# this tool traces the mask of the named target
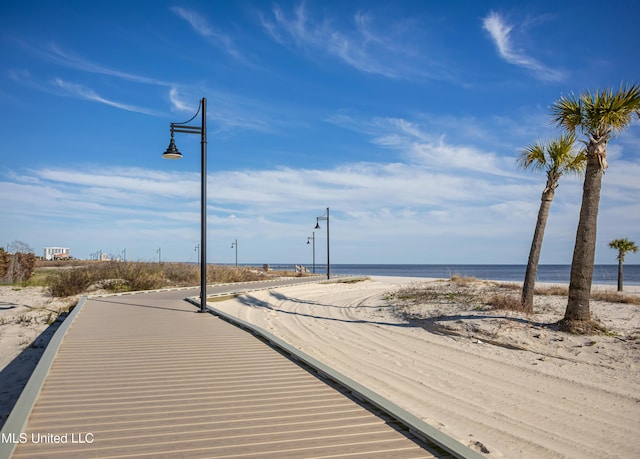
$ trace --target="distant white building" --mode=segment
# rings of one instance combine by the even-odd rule
[[[61,259],[65,259],[70,258],[70,249],[61,247],[44,247],[44,259],[49,260]]]

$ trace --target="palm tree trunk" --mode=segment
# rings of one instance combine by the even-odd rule
[[[535,285],[544,234],[549,213],[550,206],[554,196],[554,190],[548,187],[542,194],[541,202],[538,214],[537,221],[531,246],[523,286],[521,301],[524,311],[528,313],[532,313],[534,309],[533,304]]]
[[[582,202],[573,255],[571,270],[568,302],[564,317],[564,321],[590,321],[591,317],[589,304],[594,266],[597,224],[602,178],[604,170],[601,158],[606,158],[606,141],[595,143],[591,141],[587,148],[588,152],[583,191]]]
[[[617,290],[621,292],[623,291],[623,261],[619,257],[618,273]]]

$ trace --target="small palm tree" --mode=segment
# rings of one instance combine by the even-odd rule
[[[576,139],[574,134],[568,133],[547,143],[538,143],[530,145],[523,150],[517,161],[519,166],[524,169],[529,169],[537,171],[545,171],[547,177],[545,189],[543,190],[524,280],[521,300],[524,311],[533,313],[533,301],[535,284],[544,233],[549,213],[550,206],[562,175],[567,174],[580,174],[584,169],[586,157],[583,152],[576,153],[573,148]]]
[[[561,325],[568,330],[586,330],[591,320],[590,308],[589,304],[595,256],[597,221],[603,173],[607,167],[607,145],[610,139],[627,128],[635,116],[640,118],[640,85],[622,86],[615,92],[610,89],[600,90],[594,93],[586,91],[579,96],[562,97],[552,105],[551,112],[554,122],[568,132],[574,133],[578,131],[585,136],[586,154],[586,165],[582,201],[571,269],[568,304]]]
[[[618,250],[618,254],[617,258],[618,262],[618,274],[617,291],[623,291],[623,264],[625,255],[629,252],[633,252],[634,253],[638,251],[637,245],[632,241],[627,238],[617,239],[608,243],[610,248]]]

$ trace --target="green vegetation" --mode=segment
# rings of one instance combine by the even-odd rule
[[[102,289],[112,292],[121,292],[157,289],[167,287],[194,286],[199,284],[199,266],[190,264],[180,263],[114,262],[88,262],[82,265],[50,270],[44,283],[53,297],[66,297],[79,294],[92,289]],[[215,265],[209,265],[207,269],[207,282],[212,283],[228,283],[262,280],[268,275],[262,271],[244,267],[239,268]]]
[[[607,148],[611,139],[626,129],[634,119],[640,118],[640,85],[621,85],[617,91],[610,89],[583,92],[577,96],[573,94],[561,98],[552,105],[551,112],[554,123],[566,132],[583,136],[578,140],[585,144],[584,153],[587,159],[584,177],[582,201],[575,241],[570,278],[570,286],[566,311],[560,325],[568,330],[589,330],[592,321],[589,303],[594,265],[596,245],[597,223],[603,175],[607,167]]]
[[[547,177],[545,188],[542,193],[540,205],[527,265],[521,298],[522,305],[521,310],[533,313],[533,301],[536,279],[544,234],[549,214],[549,210],[561,177],[566,174],[581,174],[585,167],[586,156],[582,152],[574,153],[575,134],[569,133],[547,143],[536,143],[528,146],[521,154],[517,162],[521,168],[545,172]]]
[[[368,277],[355,277],[357,278],[338,279],[331,282],[329,283],[337,283],[352,284],[369,280],[371,279]]]
[[[433,303],[438,304],[463,304],[473,308],[477,308],[481,306],[483,302],[482,298],[470,285],[478,280],[470,277],[462,277],[455,273],[449,282],[442,282],[422,284],[414,284],[400,289],[394,294],[389,294],[385,297],[389,300],[398,300],[402,303],[407,304]]]
[[[621,238],[609,242],[609,246],[610,248],[618,250],[618,254],[617,258],[618,262],[618,291],[623,291],[623,264],[625,256],[629,251],[634,253],[638,251],[638,248],[634,241],[632,241],[627,238]]]
[[[501,310],[527,313],[531,313],[522,302],[518,292],[521,288],[520,284],[485,281],[480,281],[472,277],[464,277],[454,273],[449,281],[445,280],[419,284],[413,284],[402,288],[395,292],[389,292],[384,295],[385,300],[397,306],[399,311],[406,311],[408,306],[415,305],[430,305],[436,309],[439,305],[459,305],[469,310]],[[640,305],[640,297],[631,294],[627,295],[620,292],[594,290],[591,295],[592,300],[614,303],[620,303]],[[535,288],[535,294],[541,296],[559,296],[568,297],[569,290],[568,286],[547,286]],[[577,327],[566,331],[574,333],[589,331],[583,327]],[[602,333],[605,328],[598,326],[596,331]]]
[[[40,268],[36,267],[31,277],[27,280],[21,283],[22,286],[29,287],[47,287],[47,279],[51,274],[53,270],[45,268]]]

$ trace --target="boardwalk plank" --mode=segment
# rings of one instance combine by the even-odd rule
[[[434,458],[432,453],[400,431],[393,422],[364,408],[338,389],[329,385],[247,332],[209,314],[198,314],[192,306],[173,297],[168,299],[159,294],[100,298],[87,301],[65,337],[29,419],[26,432],[28,439],[66,434],[67,441],[62,443],[28,442],[17,445],[13,458],[164,457],[330,458],[335,457]],[[85,438],[92,443],[70,442]]]

